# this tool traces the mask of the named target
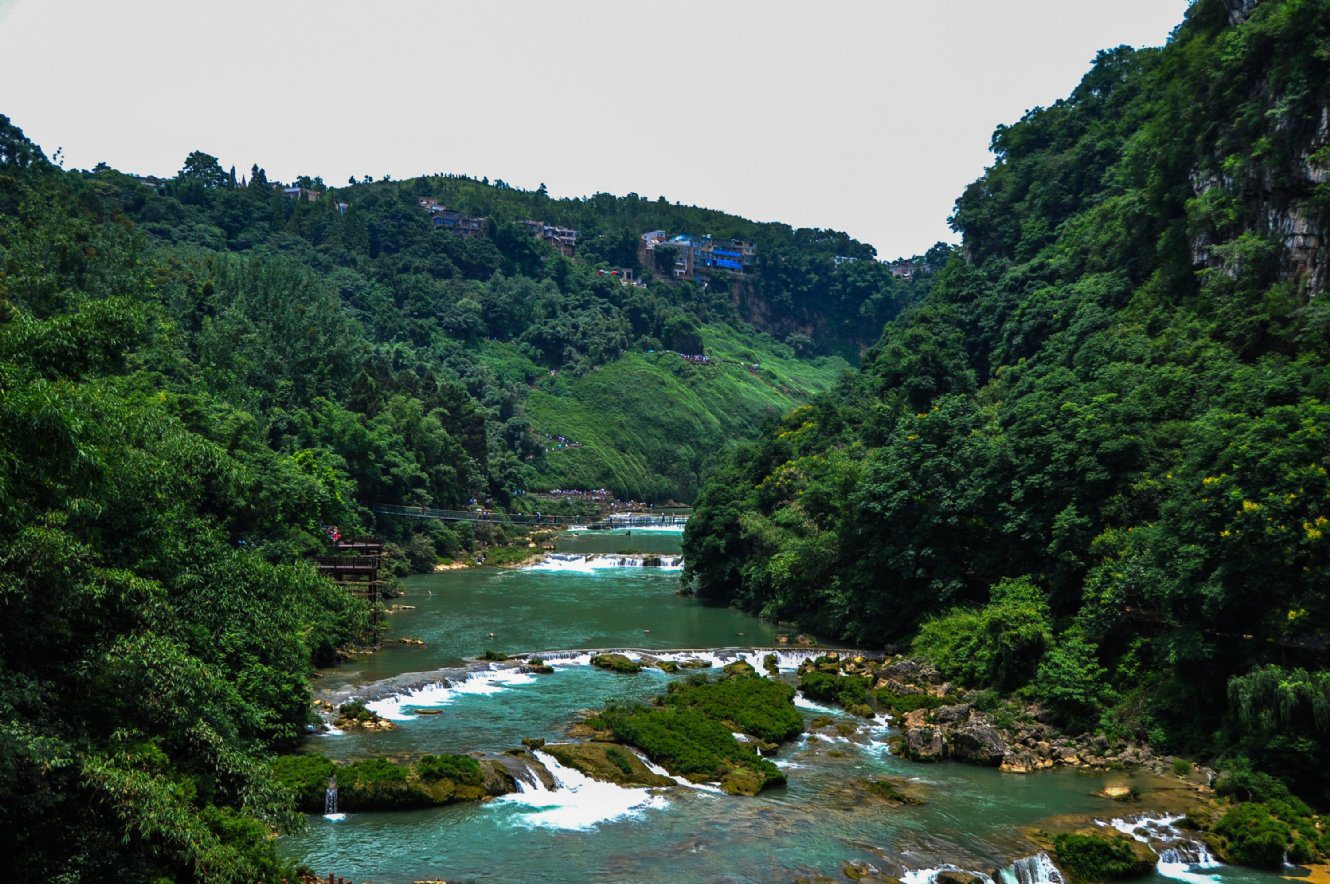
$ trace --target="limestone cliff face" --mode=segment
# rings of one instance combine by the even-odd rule
[[[1234,24],[1239,24],[1246,20],[1252,10],[1260,0],[1225,0],[1225,4],[1228,11],[1230,22]]]
[[[1250,96],[1265,111],[1259,133],[1245,132],[1243,137],[1260,145],[1238,155],[1226,154],[1219,147],[1238,124],[1229,120],[1220,120],[1211,135],[1210,152],[1192,169],[1191,182],[1194,200],[1188,211],[1193,259],[1198,267],[1222,268],[1229,273],[1242,272],[1234,255],[1221,247],[1247,232],[1259,234],[1275,247],[1278,279],[1293,281],[1308,300],[1325,290],[1330,277],[1325,184],[1330,177],[1330,89],[1321,87],[1310,95],[1290,95],[1267,82]],[[1260,0],[1224,0],[1232,27],[1242,27]],[[1223,211],[1209,210],[1222,205]]]
[[[1278,246],[1278,275],[1281,280],[1293,280],[1309,298],[1324,291],[1329,280],[1325,218],[1312,204],[1315,188],[1326,181],[1330,167],[1325,158],[1315,156],[1330,146],[1330,105],[1322,105],[1319,124],[1287,176],[1276,182],[1270,174],[1237,182],[1219,174],[1195,172],[1192,177],[1193,192],[1199,200],[1216,190],[1225,191],[1236,199],[1241,207],[1242,222],[1219,229],[1201,224],[1192,227],[1192,257],[1197,266],[1221,267],[1236,273],[1238,268],[1228,266],[1221,250],[1215,247],[1248,230],[1262,234]]]

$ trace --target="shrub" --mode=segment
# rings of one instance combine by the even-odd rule
[[[1284,783],[1269,774],[1253,771],[1245,759],[1240,759],[1226,767],[1215,784],[1216,794],[1243,802],[1260,802],[1281,801],[1293,806],[1303,817],[1311,814],[1311,808],[1293,795]]]
[[[799,673],[799,689],[803,694],[811,699],[838,704],[846,708],[853,705],[867,703],[868,697],[869,680],[862,676],[848,676],[810,670]]]
[[[341,717],[358,721],[369,721],[379,717],[366,707],[361,700],[353,700],[342,704],[339,707],[338,712]]]
[[[739,731],[767,741],[783,742],[796,736],[803,731],[803,718],[793,704],[794,688],[782,682],[754,676],[737,676],[709,683],[704,676],[701,684],[690,679],[686,684],[671,684],[664,701],[669,705],[694,707],[713,719],[732,722]]]
[[[1186,759],[1177,759],[1173,762],[1172,769],[1174,774],[1179,777],[1186,777],[1191,773],[1192,767],[1192,763]]]
[[[1072,833],[1056,835],[1053,839],[1055,858],[1059,867],[1075,882],[1105,882],[1141,876],[1149,873],[1155,866],[1153,859],[1139,855],[1129,839],[1123,836],[1111,837],[1087,834]]]
[[[875,696],[879,708],[899,717],[919,709],[931,709],[936,708],[944,704],[944,699],[924,694],[897,694],[887,687],[876,691]]]
[[[1098,661],[1096,647],[1077,630],[1073,629],[1063,634],[1039,665],[1032,692],[1064,725],[1083,728],[1092,726],[1101,709],[1105,693],[1105,671]]]
[[[443,755],[426,755],[417,762],[415,769],[423,781],[434,782],[444,778],[471,785],[479,785],[484,781],[479,763],[475,759],[468,756],[449,754]]]
[[[479,659],[494,662],[503,662],[509,659],[508,655],[487,648],[480,656]]]
[[[313,753],[301,753],[289,755],[280,755],[273,759],[271,765],[272,779],[294,796],[297,807],[308,812],[318,812],[323,810],[325,793],[329,780],[335,770],[334,763],[323,756]]]
[[[1226,856],[1231,861],[1239,864],[1269,869],[1281,869],[1292,835],[1289,827],[1271,814],[1265,805],[1248,803],[1230,807],[1213,830],[1224,839]]]
[[[1046,648],[1051,642],[1049,614],[1044,594],[1026,577],[1002,580],[992,588],[990,603],[982,608],[957,608],[924,622],[914,643],[915,650],[935,663],[947,677],[971,686],[990,686],[1008,690],[1023,686],[1033,676]]]

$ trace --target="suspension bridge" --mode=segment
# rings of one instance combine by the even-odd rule
[[[556,527],[584,526],[592,528],[675,527],[684,527],[690,514],[671,511],[638,511],[616,512],[590,519],[584,517],[530,513],[508,513],[484,509],[466,510],[452,510],[418,506],[378,505],[371,508],[377,515],[449,521],[518,525],[533,527],[545,526]]]

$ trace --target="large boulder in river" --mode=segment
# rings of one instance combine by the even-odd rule
[[[972,724],[958,729],[951,734],[950,747],[950,755],[957,760],[984,765],[999,766],[1009,750],[1002,737],[992,726],[985,724]]]
[[[937,723],[959,725],[969,721],[972,707],[968,703],[946,706],[940,706],[932,712],[932,720]]]
[[[676,782],[670,778],[652,772],[636,753],[620,745],[612,743],[567,743],[545,745],[543,751],[554,757],[562,765],[576,769],[591,778],[629,787],[673,786]]]
[[[723,672],[728,675],[747,676],[756,675],[756,671],[752,665],[742,659],[728,664],[723,667]]]
[[[909,727],[904,734],[904,742],[901,748],[901,754],[916,761],[933,761],[942,760],[945,756],[946,747],[943,741],[941,731],[934,727]]]
[[[1101,884],[1105,882],[1135,878],[1148,874],[1156,868],[1159,858],[1147,844],[1123,834],[1101,828],[1085,828],[1073,832],[1054,835],[1052,839],[1052,857],[1069,880],[1078,884]]]
[[[935,884],[982,884],[986,880],[983,876],[973,873],[955,869],[945,869],[936,873],[934,880]]]
[[[591,657],[590,662],[594,666],[616,672],[632,674],[640,672],[642,668],[641,664],[630,659],[625,655],[617,653],[598,654]]]

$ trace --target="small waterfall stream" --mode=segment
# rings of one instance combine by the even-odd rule
[[[325,792],[325,796],[324,817],[331,821],[339,821],[345,819],[346,815],[338,811],[338,792],[335,775],[329,778],[329,782]]]
[[[1004,884],[1065,884],[1065,879],[1046,853],[1041,853],[1021,858],[999,871],[999,880]]]

